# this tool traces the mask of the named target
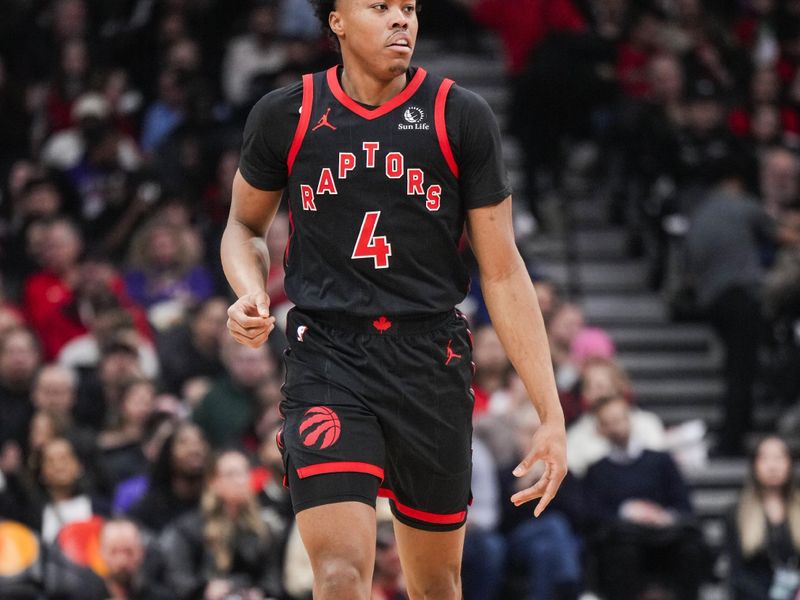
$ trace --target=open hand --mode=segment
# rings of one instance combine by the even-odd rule
[[[275,318],[270,315],[269,308],[270,301],[266,292],[258,292],[240,297],[228,310],[228,317],[227,326],[230,333],[237,342],[252,348],[260,347],[264,343],[275,326]]]
[[[560,485],[567,473],[566,458],[566,432],[563,424],[542,423],[534,433],[531,450],[513,472],[516,477],[524,477],[538,461],[542,461],[544,465],[544,471],[538,481],[531,486],[514,494],[510,500],[517,506],[537,498],[541,498],[534,512],[534,516],[539,517],[555,496]]]

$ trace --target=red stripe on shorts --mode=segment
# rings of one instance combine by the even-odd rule
[[[386,488],[380,488],[378,494],[381,497],[386,497],[393,501],[398,511],[405,516],[426,522],[444,525],[462,523],[466,517],[466,511],[449,514],[440,514],[427,512],[412,508],[399,502],[393,491]]]
[[[348,461],[332,462],[323,463],[301,467],[296,469],[299,479],[321,474],[342,473],[342,472],[361,473],[372,475],[382,480],[384,479],[384,469],[368,463]]]

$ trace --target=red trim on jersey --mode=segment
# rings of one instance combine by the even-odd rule
[[[299,122],[295,134],[289,153],[287,161],[288,170],[288,174],[291,175],[294,163],[308,129],[310,123],[313,106],[314,87],[313,82],[313,75],[307,74],[303,76],[303,89],[302,104]]]
[[[454,80],[444,79],[438,91],[435,102],[435,119],[434,119],[437,136],[442,153],[451,171],[457,179],[459,177],[459,168],[454,157],[446,128],[445,111],[446,102],[449,91],[454,84]]]
[[[322,463],[299,468],[296,469],[299,478],[301,479],[321,474],[340,473],[345,472],[369,474],[383,480],[384,476],[384,470],[378,466],[367,463],[361,462],[343,461],[345,462],[334,462]]]
[[[398,512],[411,518],[430,523],[447,525],[460,523],[464,521],[466,517],[466,511],[449,514],[440,514],[427,512],[412,508],[399,502],[396,496],[392,490],[385,488],[379,488],[378,496],[388,498],[393,501]]]
[[[338,66],[333,66],[327,72],[327,80],[330,90],[340,103],[350,110],[363,118],[369,120],[373,120],[389,113],[408,101],[417,91],[427,76],[427,72],[422,68],[418,68],[413,78],[401,92],[389,101],[374,109],[368,109],[352,99],[347,94],[342,88],[339,81],[337,72]]]

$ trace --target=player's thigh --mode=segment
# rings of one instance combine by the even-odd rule
[[[301,538],[310,558],[315,577],[316,584],[348,574],[357,576],[361,586],[367,595],[370,588],[375,559],[376,519],[375,509],[361,502],[338,502],[314,507],[298,512],[296,519]]]
[[[411,527],[395,519],[394,527],[398,551],[405,576],[411,600],[449,600],[461,597],[460,574],[465,532],[465,525],[453,531],[430,531]]]

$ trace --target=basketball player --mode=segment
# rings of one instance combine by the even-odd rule
[[[377,494],[390,498],[400,555],[411,599],[460,599],[460,564],[467,507],[470,499],[471,390],[471,340],[465,321],[453,308],[466,295],[469,277],[459,258],[458,245],[465,223],[480,269],[482,287],[493,323],[542,420],[529,454],[514,472],[521,477],[540,459],[546,466],[540,481],[510,498],[517,505],[539,497],[537,517],[553,498],[566,472],[564,420],[556,392],[544,326],[533,287],[514,242],[510,191],[502,163],[499,132],[489,107],[476,95],[410,65],[418,30],[416,0],[311,0],[321,18],[338,40],[344,65],[303,78],[302,83],[274,91],[257,102],[246,124],[240,169],[235,178],[230,216],[222,244],[222,258],[227,278],[239,298],[229,309],[228,330],[241,343],[255,347],[264,343],[275,325],[265,288],[269,264],[264,237],[284,195],[289,207],[290,237],[285,254],[286,292],[296,306],[288,315],[284,425],[278,437],[298,526],[313,565],[316,599],[368,599],[373,568],[376,530],[374,507]]]

